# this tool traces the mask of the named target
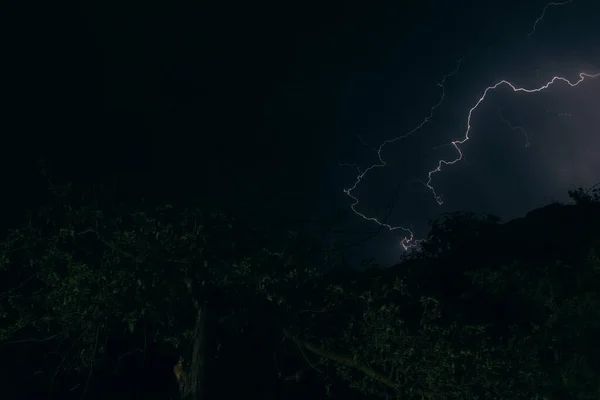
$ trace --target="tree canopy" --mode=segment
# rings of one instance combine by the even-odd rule
[[[591,399],[600,396],[600,352],[594,344],[600,330],[600,213],[597,192],[572,192],[576,205],[559,205],[538,210],[520,220],[501,224],[498,218],[461,213],[449,214],[434,222],[427,242],[394,267],[383,269],[373,265],[362,272],[345,267],[340,259],[321,249],[318,241],[292,232],[276,245],[239,220],[196,204],[186,206],[138,201],[120,201],[102,186],[79,192],[68,185],[53,190],[52,201],[27,217],[21,226],[9,232],[0,243],[0,350],[4,357],[22,357],[16,365],[24,383],[46,393],[69,393],[93,397],[102,390],[102,382],[114,381],[129,359],[135,358],[143,364],[159,351],[169,367],[161,377],[172,386],[153,390],[158,398],[202,399],[255,392],[264,398],[292,398],[295,385],[310,384],[311,396],[416,399],[477,399],[486,398]]]

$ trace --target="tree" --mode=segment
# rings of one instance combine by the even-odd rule
[[[596,204],[600,203],[600,188],[596,186],[600,185],[600,182],[586,190],[579,188],[575,190],[569,191],[569,197],[578,205],[587,205]]]
[[[276,253],[268,251],[258,235],[222,213],[206,211],[195,207],[180,208],[167,204],[156,208],[144,203],[119,203],[100,186],[79,194],[68,185],[54,190],[53,202],[30,216],[28,223],[12,231],[0,245],[0,270],[2,282],[18,282],[15,286],[5,288],[0,303],[0,316],[3,322],[0,332],[0,341],[14,343],[25,340],[32,343],[54,343],[57,357],[49,383],[51,387],[59,372],[70,370],[88,373],[88,383],[95,367],[101,363],[107,339],[127,333],[139,340],[138,350],[143,352],[151,341],[166,344],[183,356],[175,368],[182,398],[201,399],[206,385],[205,377],[209,355],[215,347],[213,333],[215,324],[226,323],[235,328],[247,316],[249,307],[262,308],[278,295],[279,306],[283,303],[283,293],[291,293],[290,282],[296,287],[316,273],[315,268],[302,270],[288,249]],[[288,242],[290,246],[298,246],[300,238]]]

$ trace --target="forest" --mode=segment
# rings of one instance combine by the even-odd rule
[[[320,239],[298,232],[282,232],[278,242],[232,215],[196,202],[166,204],[122,197],[115,188],[100,185],[88,186],[51,185],[45,205],[22,213],[20,223],[4,232],[0,243],[0,359],[3,365],[1,398],[112,399],[171,399],[204,400],[229,398],[282,399],[599,399],[600,350],[595,343],[600,334],[600,191],[579,189],[570,193],[571,204],[550,204],[506,223],[493,216],[465,213],[447,214],[432,222],[428,239],[416,250],[406,253],[397,265],[387,268],[368,263],[362,268],[349,268],[343,256],[322,246]]]

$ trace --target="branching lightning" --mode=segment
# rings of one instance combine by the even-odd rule
[[[532,29],[528,34],[528,36],[532,36],[536,31],[537,25],[544,19],[547,9],[552,6],[562,6],[573,2],[575,0],[567,0],[569,1],[559,2],[551,2],[547,4],[546,5],[543,9],[542,13],[535,21]]]
[[[457,149],[458,155],[454,160],[439,160],[436,168],[428,173],[428,180],[426,185],[432,192],[436,201],[439,205],[443,204],[441,195],[437,194],[435,189],[431,184],[433,175],[441,171],[443,165],[451,165],[455,164],[463,159],[463,153],[459,147],[470,139],[470,133],[472,128],[471,121],[473,113],[484,100],[490,91],[495,90],[499,87],[505,85],[515,92],[536,93],[545,90],[557,81],[565,82],[571,87],[577,86],[587,78],[595,78],[600,76],[600,73],[594,74],[590,74],[581,72],[577,81],[573,82],[566,78],[559,76],[555,76],[545,84],[536,88],[530,89],[518,87],[506,80],[502,80],[486,88],[481,96],[474,106],[469,111],[467,121],[467,127],[463,139],[450,142]]]
[[[499,108],[498,113],[500,118],[511,130],[515,130],[519,131],[524,135],[525,139],[525,147],[530,147],[529,136],[527,132],[523,127],[514,125],[506,118],[505,117],[500,109]]]
[[[411,130],[403,135],[392,138],[382,142],[376,150],[377,157],[380,162],[370,166],[363,170],[356,164],[339,164],[342,166],[352,166],[356,168],[359,174],[357,175],[354,183],[350,188],[344,189],[344,193],[352,199],[351,209],[357,215],[367,221],[373,222],[392,231],[397,230],[402,230],[408,235],[401,240],[401,244],[406,250],[414,244],[414,233],[408,228],[401,226],[393,226],[388,224],[383,220],[381,220],[376,217],[369,216],[357,210],[360,199],[352,193],[369,172],[375,169],[384,167],[387,165],[382,156],[382,152],[387,145],[406,138],[420,130],[433,116],[436,109],[440,107],[444,100],[445,96],[445,83],[447,79],[458,72],[462,58],[457,63],[456,69],[442,78],[438,85],[441,89],[441,93],[439,101],[431,107],[429,115],[423,119],[420,123]]]
[[[353,166],[358,172],[353,185],[343,191],[352,201],[350,208],[355,214],[366,221],[372,222],[391,231],[400,230],[406,234],[400,243],[405,250],[416,247],[422,240],[416,240],[412,230],[402,226],[394,226],[379,218],[367,215],[357,209],[360,202],[359,198],[353,193],[370,171],[387,166],[382,155],[384,148],[388,145],[406,138],[420,130],[433,116],[436,110],[443,103],[445,95],[445,83],[447,79],[458,72],[462,58],[454,71],[444,76],[440,83],[441,93],[439,101],[431,107],[429,115],[414,128],[404,135],[389,139],[380,144],[377,149],[373,149],[377,155],[378,162],[362,170],[357,164],[340,164],[344,166]],[[467,126],[463,138],[437,147],[451,145],[457,150],[457,155],[454,159],[448,160],[442,159],[437,162],[436,168],[428,172],[428,181],[423,183],[432,193],[435,200],[439,206],[443,204],[442,196],[438,194],[432,184],[433,176],[441,171],[444,165],[453,165],[463,160],[464,156],[460,146],[467,142],[470,138],[472,117],[474,112],[486,98],[489,92],[497,89],[502,86],[506,86],[514,92],[537,93],[545,90],[555,83],[560,81],[572,87],[576,87],[587,79],[599,77],[600,73],[592,74],[581,72],[577,80],[573,81],[561,76],[554,76],[542,86],[535,88],[528,88],[520,87],[506,80],[501,80],[486,88],[473,107],[469,109],[467,117]],[[548,9],[552,6],[562,6],[573,2],[575,0],[570,0],[562,2],[550,2],[544,8],[541,15],[535,21],[532,29],[528,36],[532,36],[535,32],[538,24],[542,22]],[[500,113],[500,117],[511,129],[521,131],[525,136],[527,148],[529,145],[529,139],[526,131],[521,126],[514,126]]]

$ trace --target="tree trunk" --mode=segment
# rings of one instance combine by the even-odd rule
[[[207,346],[208,333],[207,326],[207,306],[205,304],[197,308],[197,315],[194,329],[192,350],[190,364],[186,367],[181,359],[174,369],[179,384],[181,400],[205,400],[205,394],[206,378]]]

